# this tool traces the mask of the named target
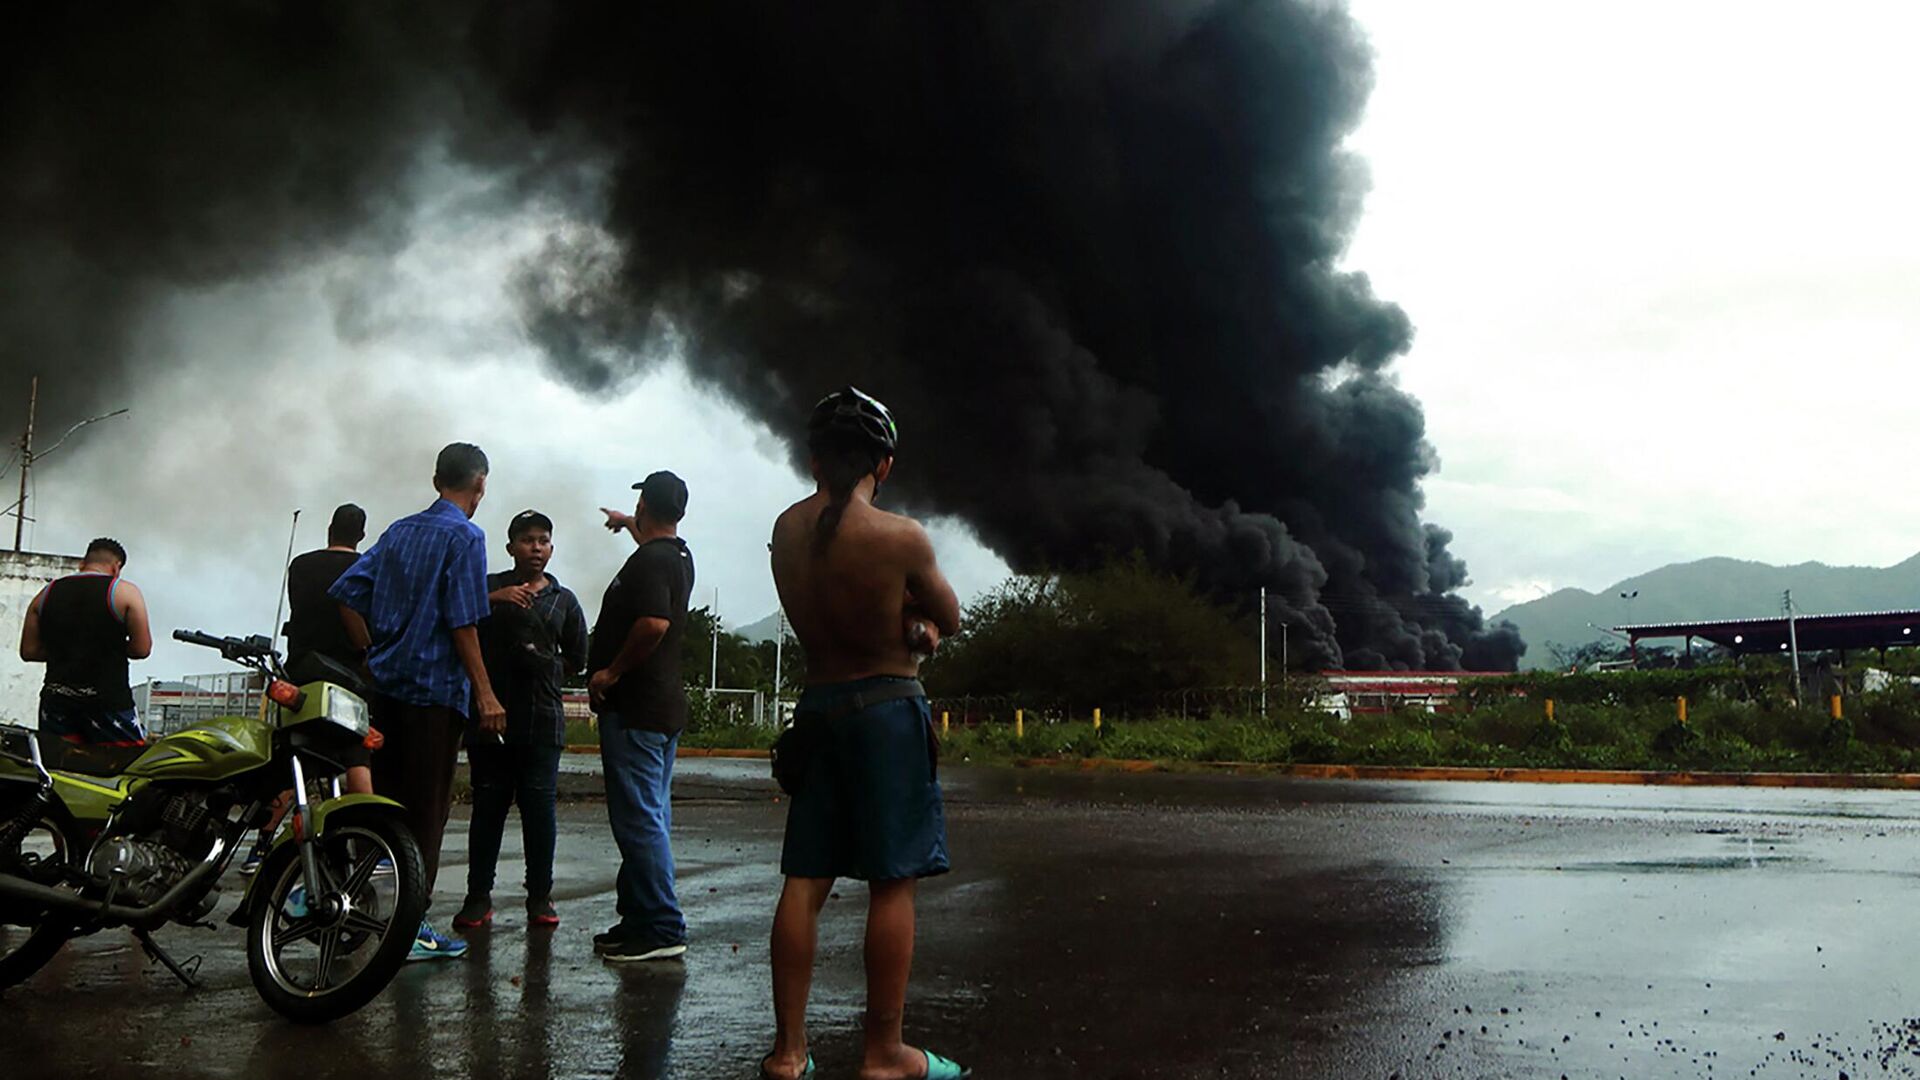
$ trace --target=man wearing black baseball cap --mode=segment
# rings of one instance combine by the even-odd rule
[[[480,624],[479,635],[487,672],[506,711],[506,731],[494,735],[469,722],[466,739],[473,794],[466,898],[453,923],[460,930],[489,926],[493,915],[492,890],[508,809],[518,805],[524,849],[527,925],[553,928],[560,921],[551,897],[557,830],[556,813],[558,764],[566,742],[563,679],[586,669],[587,631],[584,613],[575,595],[547,571],[553,548],[553,523],[546,514],[529,508],[510,519],[506,549],[515,565],[487,578],[490,613]]]
[[[687,704],[681,672],[681,643],[694,577],[694,560],[677,530],[689,500],[686,483],[669,471],[656,471],[633,487],[641,493],[633,515],[604,509],[608,530],[628,533],[638,546],[606,591],[589,648],[589,694],[598,722],[609,818],[622,861],[617,880],[619,923],[594,939],[595,948],[607,961],[643,961],[677,957],[686,951],[686,926],[677,899],[670,839],[670,785],[679,734],[686,724]]]

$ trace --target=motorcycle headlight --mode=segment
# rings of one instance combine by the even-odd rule
[[[370,712],[366,701],[354,693],[336,685],[329,685],[326,712],[327,720],[350,731],[357,736],[365,737],[370,727]]]

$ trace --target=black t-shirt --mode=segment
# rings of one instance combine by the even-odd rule
[[[336,601],[328,595],[328,589],[360,558],[357,552],[323,549],[305,553],[295,558],[288,568],[289,618],[285,628],[289,661],[312,650],[350,667],[358,666],[363,656],[349,638]]]
[[[535,596],[529,609],[507,602],[491,603],[489,616],[479,624],[478,635],[492,687],[506,710],[506,729],[501,741],[510,744],[565,746],[564,677],[578,673],[586,663],[587,633],[583,611],[575,595],[549,573],[547,587]],[[519,582],[513,570],[488,575],[488,594]],[[469,746],[480,740],[476,719],[469,717]]]
[[[674,734],[685,728],[687,709],[681,666],[682,637],[695,574],[693,559],[683,540],[663,537],[644,544],[633,553],[605,592],[589,648],[589,672],[605,669],[622,648],[635,622],[644,617],[662,618],[670,623],[666,635],[642,664],[625,675],[613,687],[598,711],[603,718],[617,716],[618,726]]]

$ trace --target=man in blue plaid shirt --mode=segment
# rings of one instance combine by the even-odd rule
[[[435,884],[443,835],[450,809],[455,765],[469,709],[482,732],[504,732],[506,714],[489,681],[475,628],[489,612],[484,531],[470,521],[485,493],[489,462],[478,446],[455,442],[439,453],[433,482],[440,496],[428,509],[392,523],[379,541],[336,581],[328,593],[345,608],[350,633],[365,650],[376,688],[372,719],[386,741],[371,761],[375,792],[401,802],[423,855],[429,896]],[[424,919],[408,959],[455,958],[466,953],[467,942],[442,936]]]

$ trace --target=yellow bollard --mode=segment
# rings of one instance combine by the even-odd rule
[[[1024,740],[1024,709],[1017,709],[1015,716],[1015,728],[1016,740]]]
[[[1555,701],[1550,698],[1545,700],[1545,718],[1548,722],[1552,722],[1555,717]]]
[[[1101,711],[1099,707],[1093,709],[1092,719],[1094,731],[1097,733],[1101,730],[1102,724]]]
[[[941,718],[942,737],[945,738],[950,734],[950,724],[949,713],[943,710]]]
[[[1830,700],[1830,711],[1832,719],[1837,720],[1843,719],[1843,712],[1842,697],[1835,693]]]
[[[1687,724],[1688,705],[1686,697],[1683,695],[1676,698],[1677,706],[1677,718],[1679,724],[1683,725]]]

